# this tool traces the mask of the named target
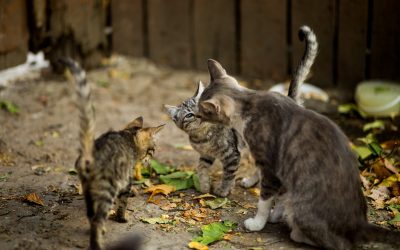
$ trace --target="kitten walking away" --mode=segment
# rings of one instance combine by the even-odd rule
[[[87,208],[87,214],[90,224],[90,249],[102,249],[102,237],[105,232],[105,223],[109,212],[115,200],[117,207],[115,220],[119,222],[127,222],[125,214],[127,205],[127,199],[130,195],[131,182],[133,174],[133,167],[137,161],[148,161],[154,155],[155,147],[154,136],[165,126],[151,127],[143,128],[143,121],[142,117],[138,117],[130,123],[123,129],[119,131],[110,131],[102,135],[94,141],[94,114],[91,102],[91,93],[89,85],[86,82],[85,71],[82,70],[77,63],[69,59],[63,59],[62,61],[71,71],[76,81],[77,85],[76,91],[78,96],[78,106],[80,113],[80,132],[79,139],[80,145],[79,152],[79,156],[76,162],[76,166],[82,186]]]

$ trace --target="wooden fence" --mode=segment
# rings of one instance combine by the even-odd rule
[[[139,57],[148,57],[157,63],[178,68],[190,68],[206,70],[206,58],[214,58],[222,62],[229,72],[253,78],[283,81],[289,78],[303,51],[304,45],[297,39],[297,31],[301,25],[306,24],[314,29],[319,40],[320,48],[310,82],[323,87],[354,88],[355,84],[363,79],[378,78],[400,80],[400,0],[394,0],[31,0],[0,0],[0,69],[23,62],[27,51],[43,50],[53,63],[61,55],[80,57],[86,66],[95,65],[109,50],[111,42],[113,52]],[[108,26],[112,26],[112,36],[107,36],[106,31]]]
[[[192,68],[205,70],[207,58],[214,58],[221,61],[229,72],[255,78],[279,81],[287,79],[299,60],[305,45],[300,43],[297,37],[298,28],[304,24],[311,26],[317,34],[320,46],[319,54],[316,61],[311,82],[324,87],[340,86],[352,89],[360,80],[372,78],[400,79],[400,0],[395,0],[115,0],[111,3],[113,34],[112,40],[113,51],[134,56],[148,57],[158,63],[180,68]]]

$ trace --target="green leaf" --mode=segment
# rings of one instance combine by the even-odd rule
[[[97,85],[104,88],[108,88],[110,85],[111,84],[107,81],[103,80],[98,80],[97,83]]]
[[[400,222],[400,213],[396,215],[392,220],[388,221],[389,223]]]
[[[363,160],[369,157],[372,153],[368,147],[362,146],[356,146],[352,148],[354,149],[352,150],[356,151],[356,152],[361,160]]]
[[[366,115],[363,111],[359,110],[359,109],[355,104],[351,103],[349,104],[343,104],[338,106],[338,112],[342,114],[348,114],[353,112],[358,113],[362,118],[366,117]]]
[[[384,121],[380,120],[376,120],[376,121],[368,123],[367,123],[363,126],[363,130],[364,132],[372,129],[376,129],[383,130],[385,128],[385,124]]]
[[[0,182],[7,181],[9,177],[9,174],[7,173],[3,173],[5,174],[0,174]]]
[[[151,160],[150,166],[151,166],[158,175],[165,175],[173,172],[177,170],[173,167],[169,166],[165,164],[159,163],[159,162],[155,160]]]
[[[217,209],[223,207],[226,203],[227,205],[228,199],[229,198],[218,198],[211,200],[207,200],[206,199],[205,204],[212,209]]]
[[[380,144],[376,142],[372,142],[368,144],[368,147],[374,155],[378,156],[381,155],[381,154],[383,150],[380,145]]]
[[[141,218],[140,220],[147,223],[152,224],[170,224],[173,222],[170,219],[161,217],[155,217],[153,218]]]
[[[201,228],[202,231],[202,235],[192,240],[198,242],[199,242],[204,245],[208,245],[219,240],[223,239],[224,234],[236,228],[237,227],[237,223],[230,221],[225,221],[221,222],[216,222],[206,225]]]
[[[7,101],[0,101],[0,108],[4,109],[8,112],[12,114],[18,114],[20,112],[20,108],[18,106],[11,102]]]
[[[194,185],[192,175],[193,177],[194,172],[192,171],[185,171],[187,172],[177,171],[179,172],[175,172],[168,175],[161,175],[160,178],[161,182],[167,184],[174,186],[177,190],[182,190],[192,188]]]
[[[43,140],[36,140],[35,142],[34,140],[34,145],[38,147],[40,147],[44,146],[44,144]]]
[[[193,177],[193,183],[196,190],[196,191],[200,192],[200,182],[198,174],[193,174],[192,179]]]

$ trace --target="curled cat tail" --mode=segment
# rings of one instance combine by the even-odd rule
[[[69,58],[61,59],[60,58],[60,62],[67,66],[73,75],[76,82],[77,106],[80,112],[80,133],[79,137],[80,147],[79,151],[80,153],[80,164],[79,164],[81,168],[86,168],[93,164],[93,159],[94,137],[94,112],[91,100],[91,92],[90,87],[87,83],[86,78],[86,72],[80,67],[78,63],[73,60]]]
[[[300,41],[305,41],[305,50],[301,60],[294,73],[289,87],[288,96],[296,101],[300,106],[302,103],[299,96],[299,88],[306,78],[314,62],[318,52],[318,44],[316,36],[314,32],[307,26],[301,26],[298,33]]]
[[[360,243],[371,242],[379,242],[386,243],[390,244],[394,246],[400,247],[400,232],[387,229],[370,223],[364,225],[362,229],[363,230],[358,230],[356,237],[356,241]]]

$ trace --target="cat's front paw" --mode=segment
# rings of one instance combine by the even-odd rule
[[[229,195],[230,191],[230,189],[221,185],[217,185],[219,186],[215,187],[213,193],[218,196],[221,197],[225,197]]]
[[[244,223],[245,228],[250,231],[259,231],[263,229],[265,225],[265,222],[260,220],[258,220],[255,218],[249,218],[245,220]]]

